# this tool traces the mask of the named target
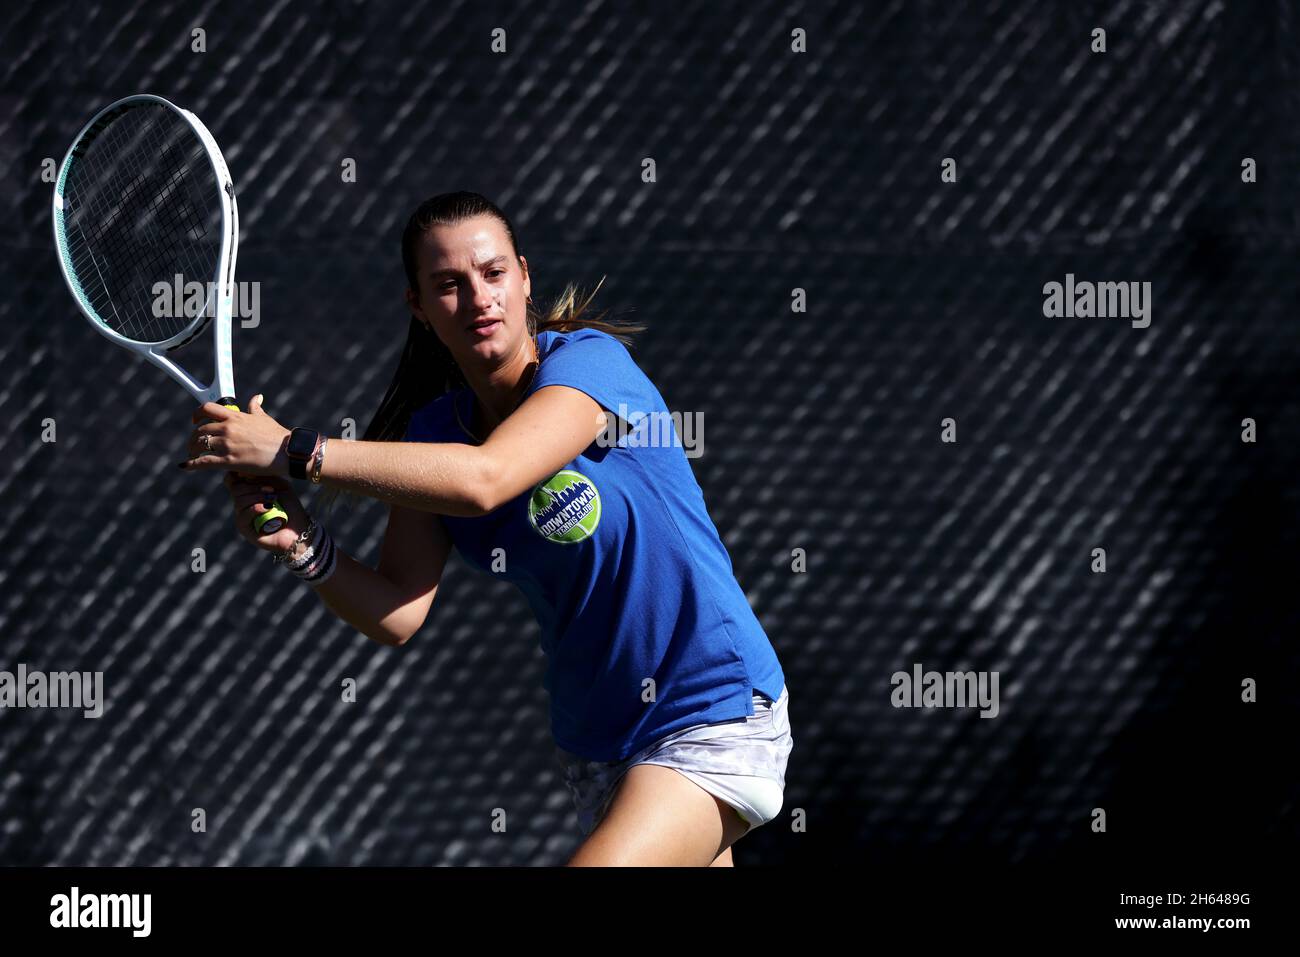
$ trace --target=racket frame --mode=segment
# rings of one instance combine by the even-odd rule
[[[233,403],[235,394],[231,342],[233,280],[238,250],[238,215],[232,179],[219,147],[205,125],[192,113],[156,94],[136,94],[115,101],[96,113],[80,130],[61,162],[52,203],[52,219],[61,272],[81,311],[97,331],[112,341],[141,355],[168,374],[200,402]],[[63,212],[65,186],[71,160],[91,130],[107,116],[143,103],[156,103],[170,109],[188,124],[204,147],[217,185],[222,214],[222,223],[217,271],[210,281],[206,279],[203,307],[192,323],[166,340],[155,343],[142,343],[121,335],[109,327],[96,313],[69,268]],[[178,349],[200,334],[214,317],[214,296],[215,303],[214,348],[215,380],[205,387],[165,353]]]
[[[235,269],[238,251],[238,213],[232,177],[215,138],[196,115],[155,94],[136,94],[113,101],[98,112],[81,128],[61,162],[52,201],[52,223],[61,272],[83,315],[101,335],[147,359],[165,372],[202,403],[214,402],[238,411],[234,383],[231,337]],[[87,144],[86,136],[108,116],[147,102],[168,108],[187,123],[203,145],[214,175],[222,213],[220,248],[216,275],[205,283],[204,306],[191,324],[162,342],[143,343],[124,336],[111,329],[96,313],[68,265],[67,231],[63,216],[66,179],[76,152]],[[213,332],[215,379],[206,387],[165,353],[175,351],[202,333],[211,319],[215,318]],[[277,502],[252,521],[260,534],[271,534],[286,523],[287,515]]]

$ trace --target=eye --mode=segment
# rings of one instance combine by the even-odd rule
[[[489,271],[488,275],[491,276],[498,274],[505,274],[505,269],[497,268]]]
[[[438,287],[439,290],[445,290],[455,285],[455,280],[448,280],[439,284]]]

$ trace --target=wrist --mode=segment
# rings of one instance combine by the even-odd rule
[[[290,431],[286,449],[287,471],[290,478],[305,480],[309,477],[309,470],[323,443],[324,437],[319,431],[303,428],[295,428]]]
[[[289,464],[287,453],[292,430],[286,428],[281,442],[278,453],[274,461],[275,470],[275,474],[280,477],[289,478]]]

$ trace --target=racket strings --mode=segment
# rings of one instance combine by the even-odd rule
[[[216,274],[220,252],[222,218],[218,184],[204,146],[186,122],[166,107],[151,105],[129,109],[110,121],[75,159],[65,184],[64,215],[69,264],[94,312],[110,328],[135,342],[165,342],[208,318],[196,305],[211,311],[216,297],[207,294]],[[202,282],[202,296],[190,298],[185,283]],[[167,291],[160,296],[154,289],[163,282]],[[181,276],[180,297],[176,296],[176,276]]]

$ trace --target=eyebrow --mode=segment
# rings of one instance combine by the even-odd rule
[[[506,263],[508,260],[505,255],[499,255],[491,259],[475,264],[474,268],[479,269],[484,269],[492,266]],[[447,269],[435,270],[428,275],[435,279],[444,276],[454,276],[459,274],[459,270],[448,268]]]

